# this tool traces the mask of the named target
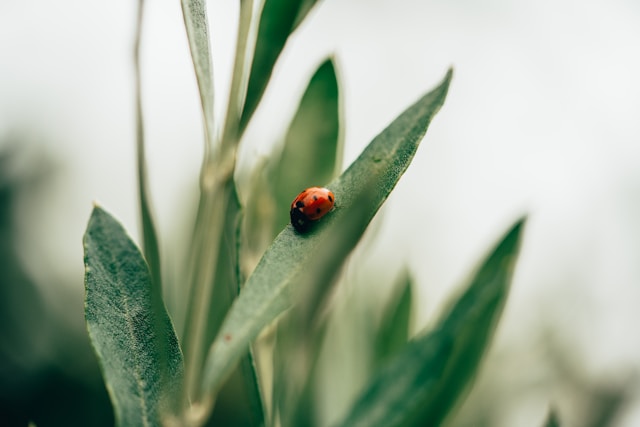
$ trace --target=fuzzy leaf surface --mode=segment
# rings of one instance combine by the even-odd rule
[[[93,210],[84,238],[85,286],[85,317],[90,338],[96,353],[114,409],[117,426],[143,425],[148,426],[161,425],[161,418],[165,412],[175,410],[183,378],[183,363],[181,351],[170,319],[161,300],[153,290],[149,269],[140,251],[129,237],[119,222],[97,205]]]

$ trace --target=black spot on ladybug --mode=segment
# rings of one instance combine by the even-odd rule
[[[316,210],[316,214],[317,212],[318,214],[321,212],[321,208],[317,208]]]
[[[317,201],[318,199],[318,198],[315,194],[313,197],[314,201]]]
[[[328,200],[331,202],[333,202],[333,198],[330,194],[328,197]]]
[[[303,208],[304,206],[304,202],[300,201],[297,201],[296,203],[296,207],[299,208]]]

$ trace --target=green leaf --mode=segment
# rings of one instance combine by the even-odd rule
[[[335,177],[342,154],[342,148],[340,130],[340,108],[338,83],[333,60],[328,58],[317,70],[311,79],[287,132],[280,158],[274,169],[273,190],[277,210],[275,221],[278,230],[289,221],[289,213],[290,203],[299,192],[308,187],[324,185]]]
[[[315,404],[316,400],[315,387],[319,373],[318,365],[321,347],[327,331],[327,322],[323,322],[319,327],[315,327],[311,333],[305,335],[301,329],[295,323],[299,317],[295,314],[287,318],[285,322],[280,321],[278,325],[274,353],[272,407],[272,412],[277,413],[281,426],[313,426],[316,422]]]
[[[122,226],[100,207],[96,206],[93,210],[84,238],[85,264],[85,316],[90,338],[96,352],[114,408],[117,426],[144,425],[160,425],[162,416],[167,412],[177,410],[183,375],[182,354],[170,319],[161,300],[153,292],[149,270],[139,250],[127,235]]]
[[[213,72],[206,5],[205,0],[181,0],[183,15],[193,63],[196,75],[204,118],[206,145],[205,145],[207,152],[206,157],[211,154],[213,142],[214,122],[214,101]]]
[[[318,264],[317,254],[320,248],[332,242],[340,247],[342,253],[348,253],[358,241],[351,235],[342,236],[334,232],[342,225],[358,219],[358,229],[361,234],[409,165],[432,119],[443,104],[452,75],[451,69],[441,84],[410,107],[370,143],[360,156],[342,175],[331,182],[328,186],[336,195],[336,207],[327,215],[307,234],[299,235],[289,224],[280,234],[264,255],[229,312],[219,334],[211,347],[205,366],[204,379],[205,391],[215,394],[238,360],[247,350],[249,345],[262,329],[293,304],[294,296],[302,277],[308,275],[309,269]],[[334,274],[345,260],[341,259],[330,259],[334,264],[324,266],[323,274]]]
[[[376,337],[376,366],[387,360],[405,346],[409,339],[409,333],[411,309],[412,297],[412,278],[406,270],[396,285],[395,295],[393,295],[383,315]]]
[[[230,193],[226,206],[223,229],[213,283],[206,327],[205,342],[208,345],[212,343],[230,306],[237,296],[240,289],[240,282],[238,260],[239,216],[241,207],[236,193],[234,181],[230,181],[227,186]],[[234,401],[237,410],[227,418],[226,424],[256,426],[264,425],[264,416],[262,399],[256,373],[252,353],[247,353],[242,359],[236,375],[222,389],[220,399],[224,399],[226,394],[228,399]],[[204,360],[204,353],[201,360]]]
[[[233,181],[229,181],[226,186],[224,199],[226,208],[224,214],[224,223],[217,253],[217,259],[209,262],[216,262],[215,275],[211,284],[213,288],[210,297],[209,310],[207,314],[206,331],[204,339],[207,344],[211,343],[217,334],[224,318],[232,303],[239,293],[240,285],[240,280],[238,276],[238,259],[237,243],[240,206]]]
[[[140,53],[141,36],[144,13],[144,0],[139,0],[134,47],[134,58],[136,121],[136,143],[138,186],[138,197],[140,205],[140,219],[142,230],[143,251],[150,269],[155,292],[162,293],[162,285],[159,244],[153,218],[147,172],[144,133],[144,124],[142,107]]]
[[[545,427],[560,427],[560,423],[555,409],[552,408],[549,412],[548,416],[545,422]]]
[[[255,50],[250,72],[246,98],[240,121],[240,133],[243,132],[256,109],[263,95],[273,71],[274,66],[290,35],[302,21],[317,0],[266,0],[261,13]]]
[[[243,211],[240,256],[242,276],[246,279],[255,268],[267,247],[273,242],[275,230],[272,229],[275,221],[276,204],[272,192],[272,174],[268,173],[269,168],[266,158],[262,158],[253,166],[247,187],[247,196],[243,203]]]
[[[298,7],[298,13],[294,22],[293,27],[294,31],[298,27],[313,7],[316,4],[317,0],[302,0]]]
[[[249,74],[248,60],[247,53],[250,48],[251,37],[253,25],[252,25],[254,14],[254,2],[259,0],[240,0],[240,9],[233,69],[226,114],[222,138],[222,152],[224,152],[230,147],[235,147],[239,141],[240,132],[238,128],[248,83]]]
[[[468,389],[481,360],[489,345],[507,297],[518,251],[524,220],[515,224],[478,270],[466,291],[457,300],[432,331],[412,341],[378,373],[357,400],[349,413],[338,426],[364,426],[371,427],[440,425]]]
[[[341,112],[337,77],[332,59],[327,59],[315,72],[309,83],[287,132],[281,152],[273,155],[269,161],[261,161],[253,169],[249,185],[249,194],[245,203],[245,217],[243,241],[243,271],[250,273],[255,267],[260,257],[278,233],[289,221],[290,202],[302,189],[312,186],[324,185],[336,176],[342,156],[342,138],[340,130]]]

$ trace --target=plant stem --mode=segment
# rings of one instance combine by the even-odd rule
[[[240,136],[238,127],[242,109],[246,95],[246,91],[248,83],[248,76],[247,63],[250,63],[248,56],[249,52],[255,43],[254,39],[250,40],[249,37],[252,27],[252,21],[254,5],[254,0],[241,0],[240,5],[240,12],[236,45],[236,53],[234,61],[233,72],[223,132],[222,145],[222,150],[228,149],[228,146],[236,145]]]
[[[154,287],[161,296],[162,286],[159,247],[154,224],[149,194],[144,135],[144,125],[142,109],[140,51],[141,38],[144,9],[144,0],[139,0],[135,34],[133,59],[134,63],[135,83],[136,137],[138,184],[138,192],[140,207],[140,221],[142,229],[143,252],[150,269]]]
[[[185,384],[183,394],[183,402],[198,402],[203,359],[205,350],[211,343],[205,341],[207,329],[207,320],[211,306],[212,294],[225,223],[225,210],[235,193],[233,179],[238,141],[238,125],[246,84],[246,55],[254,0],[241,0],[240,13],[234,69],[228,105],[227,115],[219,144],[213,144],[213,112],[208,110],[209,100],[201,97],[204,115],[206,144],[200,180],[200,198],[192,237],[191,254],[189,261],[189,286],[185,325],[183,336],[183,347],[185,355]],[[212,407],[214,397],[208,402],[199,402],[199,406]]]
[[[206,328],[206,321],[211,298],[211,294],[218,256],[220,239],[224,222],[225,198],[221,193],[220,183],[215,183],[214,187],[202,192],[196,221],[191,261],[190,276],[189,280],[192,284],[192,290],[188,304],[186,328],[183,340],[185,347],[185,363],[186,367],[185,382],[185,391],[192,399],[197,397],[199,382],[198,378],[202,363],[204,345],[203,341]]]

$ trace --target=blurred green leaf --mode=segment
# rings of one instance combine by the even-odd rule
[[[342,155],[341,151],[339,91],[337,78],[332,58],[321,64],[311,79],[287,132],[282,152],[274,169],[273,190],[277,210],[275,219],[276,229],[281,229],[289,220],[289,212],[290,204],[297,194],[308,187],[324,185],[335,177]]]
[[[412,341],[379,372],[356,401],[350,412],[339,426],[360,426],[375,427],[440,425],[453,407],[467,391],[482,358],[487,349],[506,300],[518,251],[524,220],[516,223],[484,262],[473,278],[469,287],[445,314],[432,331]]]
[[[243,203],[243,208],[242,243],[240,252],[242,265],[242,272],[245,278],[249,276],[257,264],[265,249],[270,245],[274,238],[272,227],[275,221],[276,204],[274,200],[272,180],[273,176],[268,172],[269,167],[267,158],[261,158],[253,168],[248,183],[248,195]]]
[[[254,388],[247,388],[247,379],[254,378],[254,383],[257,388],[258,382],[255,376],[256,370],[252,353],[248,353],[241,361],[237,369],[232,374],[217,397],[213,413],[209,416],[204,425],[209,426],[220,426],[261,427],[265,426],[264,415],[263,403],[260,395],[249,393],[246,392]]]
[[[544,425],[546,427],[560,427],[560,423],[556,412],[553,408],[549,411],[549,413]]]
[[[396,285],[395,293],[389,302],[383,314],[379,329],[376,336],[376,349],[375,354],[377,367],[394,355],[405,346],[409,339],[409,335],[412,295],[412,278],[406,270]]]
[[[255,50],[250,72],[245,103],[240,120],[240,133],[243,132],[256,109],[263,95],[273,71],[274,66],[290,35],[302,21],[317,0],[266,0],[261,13]]]
[[[326,321],[312,331],[314,332],[306,336],[301,335],[301,330],[294,325],[298,317],[294,315],[278,326],[274,356],[273,402],[272,412],[278,414],[281,426],[305,426],[310,427],[316,424],[315,401],[315,392],[314,388],[317,380],[320,351],[327,329]]]
[[[253,27],[254,15],[254,4],[256,1],[262,4],[261,0],[240,0],[240,9],[233,68],[231,83],[228,100],[226,115],[223,130],[221,151],[225,152],[229,146],[235,146],[239,141],[240,131],[238,128],[242,112],[242,108],[246,94],[249,76],[249,63],[250,59],[247,54],[251,43],[253,41],[251,37]]]
[[[216,339],[211,347],[205,364],[204,385],[206,391],[215,394],[240,358],[247,350],[249,345],[262,329],[292,305],[300,281],[317,262],[317,253],[321,247],[334,240],[347,254],[358,241],[348,236],[350,241],[340,243],[344,236],[334,233],[335,229],[352,218],[355,212],[366,211],[359,223],[360,233],[364,230],[409,165],[432,119],[442,106],[453,74],[450,69],[441,84],[410,107],[370,143],[360,156],[342,175],[331,182],[328,186],[336,195],[336,205],[333,211],[322,219],[308,234],[300,235],[289,225],[284,229],[264,255],[231,308]],[[331,265],[325,265],[324,275],[337,271],[344,261],[344,257]]]
[[[205,338],[206,343],[211,343],[215,337],[229,308],[239,292],[238,262],[237,258],[238,246],[237,237],[240,206],[233,181],[227,183],[225,193],[230,195],[224,198],[226,202],[225,207],[223,233],[220,240],[217,260],[210,260],[216,263],[215,274],[211,284],[213,288],[211,293]]]
[[[162,416],[168,411],[176,411],[183,378],[183,364],[181,351],[170,319],[161,300],[157,299],[152,291],[151,277],[147,265],[140,252],[120,224],[101,208],[96,206],[93,211],[84,237],[85,265],[85,315],[89,334],[100,364],[114,408],[116,421],[119,426],[143,425],[160,425]]]
[[[134,46],[135,101],[136,109],[136,138],[138,189],[138,196],[140,207],[140,220],[142,228],[142,250],[149,266],[154,287],[154,292],[162,293],[162,283],[159,245],[153,218],[148,181],[145,147],[143,114],[142,107],[140,53],[141,36],[144,13],[144,0],[139,0]]]
[[[238,247],[240,212],[241,208],[236,192],[234,181],[230,181],[227,186],[230,194],[224,216],[223,234],[221,238],[214,281],[211,285],[213,289],[210,296],[211,300],[209,305],[208,318],[206,325],[205,344],[202,349],[206,351],[208,345],[212,343],[230,306],[237,296],[240,289],[240,283],[238,259]],[[233,419],[227,418],[225,424],[260,426],[264,424],[263,405],[252,356],[249,352],[242,359],[233,383],[229,382],[221,389],[221,394],[230,394],[228,400],[235,401],[236,410]],[[204,360],[204,353],[200,360]]]
[[[318,0],[301,0],[298,10],[298,13],[294,22],[293,27],[294,30],[299,26]]]
[[[214,101],[213,70],[210,45],[206,5],[205,0],[181,0],[183,15],[193,63],[196,75],[204,118],[206,145],[206,158],[211,154],[213,141],[214,121]]]
[[[316,71],[310,81],[287,132],[281,152],[272,156],[271,160],[259,162],[253,170],[249,185],[249,194],[245,203],[245,218],[243,238],[243,271],[249,274],[257,264],[258,260],[283,226],[289,222],[290,203],[299,192],[308,187],[327,184],[335,175],[342,159],[342,141],[340,129],[340,110],[337,78],[332,60],[328,59]]]

